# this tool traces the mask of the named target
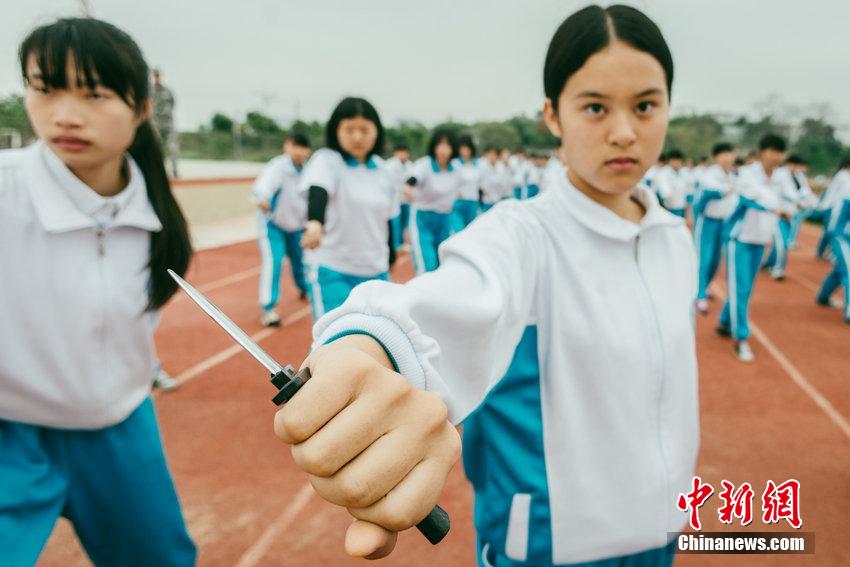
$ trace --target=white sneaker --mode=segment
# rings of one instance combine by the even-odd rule
[[[776,281],[782,281],[785,279],[784,270],[774,269],[772,270],[771,271],[771,278]]]
[[[161,369],[160,368],[154,379],[153,386],[158,389],[165,391],[170,391],[176,389],[179,385],[170,375]]]
[[[734,350],[736,357],[743,362],[752,362],[754,359],[754,355],[748,342],[746,341],[740,341],[736,343]]]
[[[704,299],[696,301],[696,310],[699,314],[704,316],[708,314],[709,308],[708,300]]]
[[[270,327],[275,327],[279,326],[281,321],[278,313],[273,310],[268,310],[270,311],[265,311],[261,317],[261,322],[263,326]]]
[[[825,304],[817,299],[816,303],[821,306],[836,309],[841,309],[843,306],[842,302],[833,297],[830,297]]]

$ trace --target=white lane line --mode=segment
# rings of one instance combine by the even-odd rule
[[[815,403],[850,440],[850,424],[835,408],[805,377],[784,355],[759,326],[750,319],[750,325],[753,335],[766,349],[789,376]],[[712,288],[721,300],[725,300],[726,294],[716,284],[712,284]]]
[[[197,377],[205,372],[229,359],[243,351],[242,346],[235,344],[227,348],[191,367],[174,377],[175,381],[181,385]],[[304,318],[310,314],[310,307],[303,307],[284,319],[280,328],[284,328]],[[279,329],[273,328],[266,328],[250,336],[251,339],[258,343],[275,333]]]
[[[797,385],[816,403],[850,440],[850,424],[835,408],[804,376],[784,355],[780,350],[755,323],[751,323],[753,335],[757,338]]]
[[[236,565],[238,567],[252,567],[258,564],[283,532],[293,523],[297,516],[307,505],[315,493],[311,485],[308,481],[299,491],[292,501],[284,510],[266,529],[260,537],[242,556]]]
[[[788,274],[787,277],[813,292],[817,294],[820,290],[820,285],[802,276],[792,275]],[[835,299],[835,307],[838,309],[843,310],[844,306],[844,301],[841,299]]]
[[[199,376],[208,370],[222,363],[245,350],[240,345],[236,344],[206,359],[175,376],[174,379],[180,386]],[[277,330],[269,327],[251,336],[251,339],[258,343],[272,334]]]
[[[249,278],[259,274],[260,272],[260,267],[255,267],[250,269],[219,279],[202,286],[198,286],[198,290],[205,294],[220,288]],[[175,297],[173,303],[184,300],[188,297],[182,293]]]

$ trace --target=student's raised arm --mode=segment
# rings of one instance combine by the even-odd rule
[[[531,314],[538,258],[526,251],[539,249],[537,227],[517,217],[518,207],[509,202],[446,242],[441,249],[441,267],[404,285],[371,281],[356,287],[344,305],[323,317],[314,328],[315,349],[305,362],[313,376],[275,418],[275,430],[280,439],[292,445],[294,461],[309,474],[316,491],[328,501],[345,507],[357,520],[349,530],[345,547],[351,555],[378,557],[391,551],[395,533],[415,525],[434,507],[461,449],[454,425],[475,409],[506,371]]]

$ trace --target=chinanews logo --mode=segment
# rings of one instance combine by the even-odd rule
[[[814,553],[814,533],[794,531],[790,532],[717,532],[670,534],[677,542],[676,548],[678,553]],[[760,517],[761,523],[767,526],[785,523],[796,531],[804,526],[800,508],[801,486],[798,480],[790,479],[778,484],[772,480],[767,480],[761,495]],[[720,481],[721,490],[717,495],[718,500],[717,515],[720,523],[731,526],[737,522],[743,527],[751,526],[756,516],[754,505],[756,491],[748,481],[737,486],[726,479]],[[715,494],[715,488],[697,476],[693,478],[691,491],[679,494],[676,504],[678,509],[687,513],[690,527],[694,532],[702,532],[701,512]]]

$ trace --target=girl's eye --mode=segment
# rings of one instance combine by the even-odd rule
[[[586,112],[594,116],[599,116],[601,115],[606,111],[603,105],[596,103],[591,103],[584,107]]]
[[[645,101],[638,104],[636,108],[638,114],[646,114],[656,107],[655,102]]]
[[[95,91],[90,91],[85,97],[91,100],[101,100],[107,98],[105,94]]]
[[[40,85],[32,85],[31,83],[30,87],[35,91],[42,94],[49,94],[49,90],[46,86]]]

